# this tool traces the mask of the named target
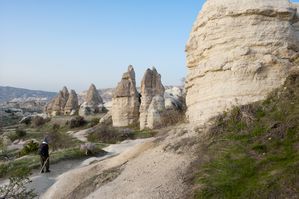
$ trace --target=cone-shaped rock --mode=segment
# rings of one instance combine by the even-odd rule
[[[64,114],[67,115],[74,115],[78,110],[78,97],[75,91],[73,90],[71,90],[69,96],[69,97],[66,103],[64,110]]]
[[[92,105],[97,106],[104,103],[103,102],[103,101],[96,88],[94,84],[91,84],[91,85],[88,90],[85,101],[88,105]]]
[[[102,112],[104,110],[103,101],[96,88],[94,84],[93,85],[92,83],[87,92],[84,103],[80,106],[79,113],[79,115],[83,116],[90,115]]]
[[[236,105],[241,105],[264,99],[269,92],[283,84],[291,68],[298,66],[299,59],[298,20],[298,13],[296,13],[296,6],[287,0],[207,0],[195,23],[186,47],[188,72],[186,87],[187,94],[186,101],[188,109],[187,116],[191,123],[201,124],[205,123],[208,119]]]
[[[161,80],[161,76],[154,67],[151,71],[151,69],[147,69],[142,80],[141,85],[141,94],[140,119],[140,129],[149,128],[154,128],[158,127],[157,118],[160,117],[160,116],[165,108],[164,95],[165,90],[163,85],[162,84]],[[149,110],[151,104],[154,97],[155,97],[155,99],[152,106],[151,105],[151,110]],[[156,115],[156,120],[151,117],[155,117]],[[159,107],[158,109],[156,108]]]
[[[139,94],[136,89],[135,72],[133,66],[129,66],[127,72],[123,74],[121,81],[118,84],[113,95],[112,104],[112,108],[111,112],[112,116],[113,126],[120,127],[132,125],[137,123],[138,122],[139,114],[139,108],[140,104],[139,99],[140,101]]]

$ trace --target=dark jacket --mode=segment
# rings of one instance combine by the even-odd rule
[[[49,149],[48,144],[42,143],[39,148],[39,154],[44,157],[49,157]]]

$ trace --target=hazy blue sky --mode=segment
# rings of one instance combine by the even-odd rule
[[[163,83],[167,85],[178,85],[186,73],[184,48],[193,24],[204,0],[41,0],[0,0],[0,85],[4,85],[43,90],[56,91],[65,85],[78,91],[86,90],[92,81],[99,88],[115,87],[121,76],[126,70],[128,65],[132,64],[135,68],[138,86],[146,68],[155,66],[162,76]]]
[[[135,67],[138,85],[147,67],[155,66],[162,76],[163,83],[167,85],[179,84],[186,73],[184,48],[193,24],[204,0],[49,0],[45,1],[35,0],[0,0],[0,85],[55,91],[65,85],[78,91],[86,90],[92,81],[98,88],[115,87],[120,80],[122,74],[130,63]]]

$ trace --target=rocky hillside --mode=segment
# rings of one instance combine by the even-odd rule
[[[32,90],[27,89],[4,86],[0,86],[0,103],[6,102],[8,101],[12,101],[12,100],[16,102],[23,101],[39,101],[37,100],[47,101],[49,100],[57,94],[54,92],[48,92],[44,91]]]
[[[197,167],[196,188],[195,198],[285,198],[294,199],[299,197],[299,99],[299,72],[289,76],[284,86],[274,92],[264,101],[238,107],[236,107],[230,112],[222,114],[214,119],[214,123],[208,132],[208,137],[201,141],[201,145],[198,158],[200,163]]]

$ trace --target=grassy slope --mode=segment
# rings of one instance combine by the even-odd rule
[[[202,145],[200,150],[204,155],[199,158],[201,162],[195,181],[195,198],[299,198],[299,74],[294,74],[288,78],[283,88],[279,89],[271,94],[266,101],[235,108],[230,112],[215,118],[215,125],[210,129],[209,136]]]

